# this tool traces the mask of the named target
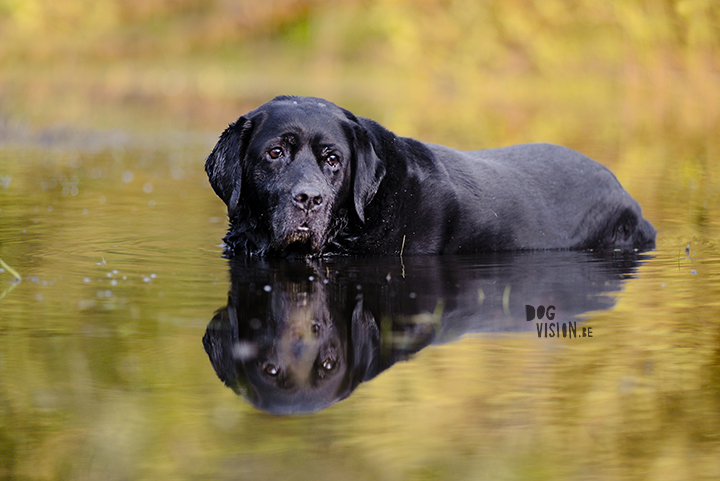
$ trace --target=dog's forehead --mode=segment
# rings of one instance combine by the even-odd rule
[[[258,110],[265,113],[265,118],[263,122],[263,130],[268,130],[279,135],[286,132],[297,132],[313,137],[325,137],[329,139],[340,139],[344,137],[343,123],[347,122],[347,118],[342,110],[334,104],[320,99],[298,98],[285,100],[275,100],[261,106]]]

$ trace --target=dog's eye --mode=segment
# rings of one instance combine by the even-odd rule
[[[264,366],[263,371],[268,375],[273,377],[277,377],[280,371],[279,367],[273,364],[268,364]]]
[[[324,370],[329,371],[333,370],[336,367],[337,363],[334,359],[330,358],[327,358],[322,361],[322,366]]]
[[[281,157],[284,153],[282,148],[277,147],[272,149],[268,152],[269,157],[272,159],[277,159]]]
[[[325,156],[325,161],[328,165],[333,166],[337,165],[340,161],[340,159],[339,155],[332,153]]]

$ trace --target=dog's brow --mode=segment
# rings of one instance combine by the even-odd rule
[[[298,143],[298,139],[296,134],[292,133],[287,133],[282,136],[282,140],[288,144],[292,146],[296,145]]]
[[[335,139],[332,135],[328,135],[325,133],[320,132],[312,136],[310,140],[312,145],[318,146],[322,148],[333,147],[337,147],[337,143]]]

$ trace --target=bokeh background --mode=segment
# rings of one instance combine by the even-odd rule
[[[24,275],[23,283],[13,285],[7,271],[0,273],[0,479],[480,479],[717,479],[720,475],[720,282],[718,249],[720,177],[720,2],[709,0],[0,0],[0,257]],[[278,419],[253,411],[217,380],[199,342],[213,311],[227,301],[227,268],[217,245],[224,232],[224,207],[207,184],[202,166],[219,133],[238,116],[279,94],[317,95],[377,121],[399,134],[468,150],[543,140],[573,147],[611,167],[660,232],[654,257],[626,287],[613,310],[593,317],[593,325],[606,326],[592,343],[552,345],[525,338],[477,338],[426,350],[411,362],[398,364],[335,407],[311,417]]]
[[[16,135],[19,127],[142,131],[187,130],[217,133],[241,114],[281,93],[322,96],[359,114],[376,119],[399,134],[463,148],[483,148],[523,142],[551,141],[577,148],[617,170],[619,177],[658,223],[680,210],[708,215],[696,201],[712,174],[709,165],[719,157],[720,137],[720,4],[711,0],[419,0],[272,0],[259,2],[248,0],[1,0],[0,5],[0,119],[4,136]],[[656,176],[671,176],[677,180],[668,188],[653,190]]]

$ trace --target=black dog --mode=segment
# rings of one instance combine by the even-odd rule
[[[225,130],[204,165],[215,192],[228,206],[230,229],[225,241],[228,252],[261,255],[317,255],[339,253],[365,255],[468,253],[487,251],[545,249],[654,248],[656,230],[642,215],[640,207],[606,167],[571,149],[549,144],[531,144],[468,152],[400,137],[371,120],[362,118],[323,99],[281,96],[238,119]]]

